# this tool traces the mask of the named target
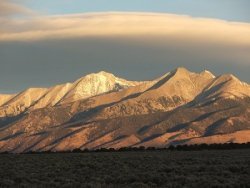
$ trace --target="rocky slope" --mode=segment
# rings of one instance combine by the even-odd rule
[[[8,101],[16,95],[10,95],[0,94],[0,106],[1,106],[7,102]]]
[[[25,105],[28,110],[19,110],[17,114],[0,118],[0,151],[22,152],[31,151],[42,151],[51,150],[56,151],[88,148],[93,149],[105,147],[110,148],[116,148],[132,146],[146,146],[165,147],[171,144],[215,143],[236,142],[250,142],[250,86],[231,75],[223,75],[216,77],[207,70],[200,73],[193,73],[184,68],[179,68],[152,81],[146,82],[129,82],[104,72],[84,77],[72,84],[58,86],[48,89],[38,89],[23,92],[10,99],[6,104],[11,104],[15,107],[19,98],[29,99]],[[27,93],[36,92],[36,95],[28,96]]]

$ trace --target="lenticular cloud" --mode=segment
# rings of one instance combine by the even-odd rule
[[[139,36],[143,35],[148,37],[159,36],[174,38],[192,39],[193,40],[209,42],[214,41],[219,43],[247,45],[250,45],[250,24],[244,23],[229,22],[220,20],[211,19],[195,18],[187,16],[167,14],[151,13],[135,13],[113,12],[108,13],[98,13],[82,14],[32,17],[28,19],[17,19],[2,23],[2,27],[0,31],[0,41],[17,41],[38,40],[68,38],[75,38],[93,36]],[[4,22],[1,19],[0,22]]]

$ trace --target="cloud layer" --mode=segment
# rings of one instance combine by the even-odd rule
[[[18,14],[20,15],[21,14],[27,15],[28,14],[32,14],[33,12],[33,11],[27,8],[12,2],[9,0],[1,0],[0,3],[0,17],[10,16]]]
[[[232,73],[245,81],[250,82],[249,74],[250,66],[250,23],[240,23],[211,19],[195,18],[188,16],[174,15],[170,14],[110,12],[108,13],[97,13],[50,16],[41,16],[35,15],[24,18],[0,19],[0,92],[16,92],[28,87],[50,86],[56,84],[74,80],[88,73],[104,70],[128,79],[139,80],[147,80],[180,66],[183,66],[193,71],[210,70],[215,74]]]
[[[71,15],[53,16],[35,17],[24,20],[20,19],[10,20],[2,26],[0,36],[0,41],[28,41],[33,40],[56,39],[74,38],[94,36],[135,36],[140,35],[149,36],[164,36],[164,37],[195,40],[207,42],[211,42],[242,45],[250,45],[250,24],[246,23],[242,23],[228,22],[220,20],[210,19],[194,18],[187,16],[173,15],[169,14],[147,13],[131,13],[112,12],[108,13],[98,13]]]

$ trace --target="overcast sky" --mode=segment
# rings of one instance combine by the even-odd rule
[[[46,87],[61,83],[72,81],[88,73],[104,70],[124,78],[132,80],[149,80],[161,75],[179,66],[183,66],[192,71],[200,71],[207,69],[216,74],[233,73],[242,80],[250,83],[250,12],[248,8],[250,4],[249,0],[164,0],[155,1],[143,0],[129,0],[125,1],[109,0],[94,0],[90,1],[80,0],[24,0],[18,1],[0,0],[0,93],[13,93],[29,87]]]

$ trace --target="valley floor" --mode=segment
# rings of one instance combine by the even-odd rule
[[[0,187],[92,187],[96,188],[101,187],[187,187],[240,187],[242,188],[250,186],[250,149],[242,150],[227,150],[205,151],[154,151],[122,152],[104,152],[82,153],[68,153],[46,154],[0,154]]]

